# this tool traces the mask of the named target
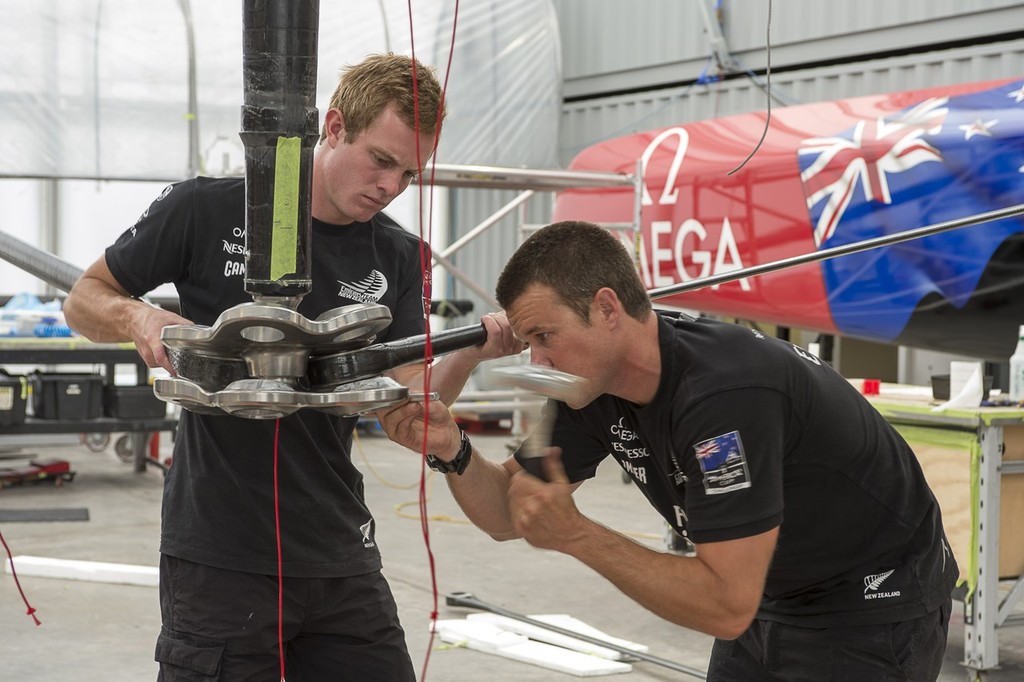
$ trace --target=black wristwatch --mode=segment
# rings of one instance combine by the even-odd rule
[[[446,474],[453,473],[461,476],[468,464],[472,453],[472,445],[465,431],[461,431],[461,443],[459,451],[451,461],[446,462],[431,454],[426,454],[426,463],[432,469]]]

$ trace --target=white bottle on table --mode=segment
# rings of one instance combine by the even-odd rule
[[[1010,400],[1019,402],[1024,401],[1024,324],[1019,327],[1018,341],[1015,351],[1010,359],[1010,370],[1009,393]]]

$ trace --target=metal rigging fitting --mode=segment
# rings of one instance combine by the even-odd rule
[[[286,416],[305,406],[344,416],[372,410],[407,399],[409,389],[382,377],[372,381],[346,384],[328,392],[308,392],[302,388],[311,356],[365,347],[391,322],[390,309],[374,304],[357,304],[329,310],[312,321],[286,306],[245,303],[229,309],[220,315],[212,326],[192,325],[171,325],[162,330],[161,337],[178,376],[154,380],[154,391],[157,397],[198,413],[230,415],[259,419],[272,419]]]
[[[187,364],[193,355],[222,359],[241,358],[246,364],[246,377],[266,379],[295,379],[305,376],[310,355],[333,353],[365,346],[372,342],[376,334],[391,323],[391,312],[386,306],[372,304],[358,304],[331,309],[312,321],[293,310],[282,306],[245,303],[224,311],[212,326],[190,325],[173,325],[162,329],[161,340],[167,348],[176,350],[175,358],[184,366],[175,368],[180,376],[198,381],[198,375],[190,373]]]
[[[198,413],[239,416],[258,419],[279,418],[306,407],[344,416],[370,411],[410,398],[407,388],[379,375],[397,367],[424,359],[428,340],[426,334],[368,346],[376,334],[392,321],[388,308],[372,304],[347,306],[329,311],[313,322],[286,308],[256,304],[243,304],[225,311],[212,326],[182,325],[165,327],[161,336],[178,376],[154,380],[154,392],[159,398]],[[431,337],[431,353],[439,355],[486,342],[487,332],[482,323],[438,332]]]
[[[287,416],[302,408],[311,408],[338,416],[351,416],[371,411],[406,400],[409,396],[409,389],[386,377],[378,377],[340,386],[332,392],[312,392],[296,390],[290,383],[273,379],[243,379],[234,382],[222,390],[211,393],[203,390],[195,383],[175,377],[157,378],[154,382],[154,391],[159,397],[196,413],[235,416],[256,419],[274,419]]]

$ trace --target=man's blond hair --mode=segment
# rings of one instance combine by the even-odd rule
[[[413,79],[413,59],[403,55],[387,53],[371,55],[358,64],[346,67],[330,100],[329,107],[338,109],[343,116],[346,133],[345,142],[351,142],[377,119],[389,105],[394,105],[396,113],[405,124],[423,134],[433,135],[438,132],[446,112],[441,88],[431,68],[415,60],[416,87],[414,96]],[[324,125],[319,141],[326,139],[327,131]],[[417,112],[419,121],[416,126]]]

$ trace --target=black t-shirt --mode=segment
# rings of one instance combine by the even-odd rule
[[[226,569],[268,574],[277,574],[274,503],[275,421],[196,414],[183,409],[164,490],[161,551],[180,558]],[[169,186],[136,222],[106,250],[106,261],[113,275],[129,293],[139,297],[163,283],[173,283],[178,291],[182,315],[198,324],[211,325],[223,310],[253,300],[244,290],[245,192],[243,179],[194,178]],[[342,577],[377,570],[381,565],[372,518],[364,501],[362,476],[349,458],[356,417],[343,418],[304,408],[280,420],[278,466],[283,575],[301,577]],[[425,321],[419,239],[380,213],[369,222],[338,226],[313,221],[311,289],[297,309],[311,321],[324,311],[355,303],[377,302],[391,309],[393,321],[375,340],[387,341],[425,332]]]
[[[938,505],[908,444],[849,383],[825,363],[798,347],[743,327],[709,320],[659,315],[662,375],[652,403],[642,407],[605,394],[580,411],[558,403],[551,444],[561,447],[568,476],[576,482],[593,476],[599,463],[611,453],[673,529],[699,544],[748,537],[781,526],[758,618],[813,626],[885,623],[923,615],[948,598],[959,572],[944,536]]]

